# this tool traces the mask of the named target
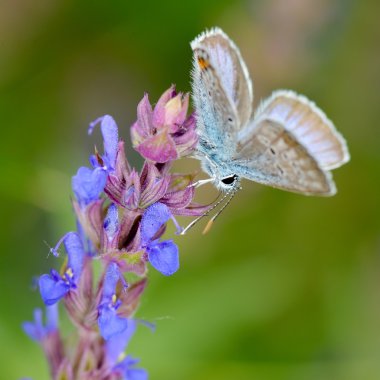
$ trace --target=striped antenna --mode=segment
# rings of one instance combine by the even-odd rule
[[[236,187],[235,189],[234,187],[229,198],[227,201],[213,217],[209,220],[204,229],[202,232],[202,234],[207,234],[210,230],[211,229],[213,224],[216,219],[228,205],[230,203],[237,191],[241,189],[241,187]]]
[[[204,217],[206,216],[220,204],[228,195],[228,193],[226,193],[220,200],[215,203],[214,204],[211,208],[187,225],[187,227],[183,229],[180,235],[185,235],[187,231],[193,227],[196,223]]]
[[[200,220],[204,217],[209,215],[211,211],[212,211],[217,207],[228,197],[229,197],[225,205],[223,205],[221,209],[215,214],[206,226],[204,232],[207,229],[207,231],[203,233],[205,233],[212,227],[208,228],[207,227],[210,222],[212,223],[215,219],[223,210],[230,202],[232,198],[240,187],[236,186],[237,187],[234,187],[230,190],[218,201],[208,210],[190,223],[188,225],[185,229],[184,228],[180,234],[180,235],[184,235],[189,230]]]

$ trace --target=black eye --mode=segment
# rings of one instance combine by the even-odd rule
[[[221,179],[221,182],[226,185],[230,185],[234,183],[237,178],[237,175],[230,175],[232,176],[225,177]]]

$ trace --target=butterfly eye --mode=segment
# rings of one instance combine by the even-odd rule
[[[238,177],[235,173],[234,175],[231,175],[227,177],[222,178],[221,181],[223,184],[227,185],[231,185],[235,182]]]

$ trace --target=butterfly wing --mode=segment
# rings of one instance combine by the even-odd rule
[[[290,191],[311,195],[333,195],[336,191],[332,176],[328,170],[338,167],[349,160],[349,154],[345,141],[322,111],[304,97],[289,91],[277,91],[260,106],[253,121],[240,131],[238,137],[238,146],[235,161],[237,174],[260,183]]]
[[[239,129],[249,121],[252,111],[252,86],[246,66],[241,57],[239,51],[232,41],[220,29],[216,28],[202,34],[190,43],[194,53],[193,78],[193,96],[198,122],[197,126],[200,137],[206,141],[211,147],[235,149],[236,145],[236,136]]]
[[[338,167],[349,161],[349,154],[346,142],[342,136],[336,129],[333,124],[327,117],[322,110],[304,96],[296,94],[295,92],[286,90],[275,91],[272,96],[263,102],[256,112],[255,118],[266,117],[277,121],[283,124],[288,131],[299,141],[318,162],[321,168],[326,170],[330,170]],[[243,137],[244,131],[241,135]]]

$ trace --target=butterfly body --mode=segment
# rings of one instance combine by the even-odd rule
[[[330,170],[340,166],[349,160],[349,153],[344,139],[336,130],[332,123],[316,105],[305,97],[288,90],[276,91],[260,105],[253,116],[252,110],[253,96],[253,86],[246,66],[237,47],[222,30],[216,28],[201,34],[191,44],[194,53],[193,78],[192,86],[194,103],[197,116],[197,130],[199,137],[196,155],[201,161],[202,167],[218,188],[227,192],[237,188],[242,178],[285,190],[308,195],[334,195],[336,190]]]

